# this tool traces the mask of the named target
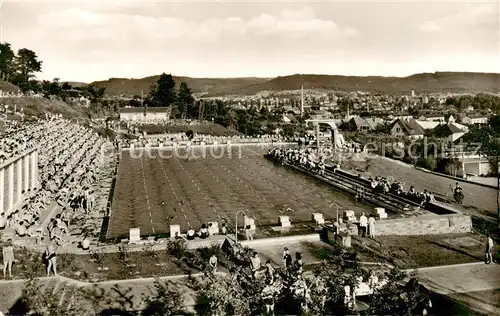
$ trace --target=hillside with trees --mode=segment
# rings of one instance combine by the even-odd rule
[[[1,104],[14,107],[18,110],[23,110],[24,114],[36,116],[40,116],[47,112],[61,114],[72,117],[77,116],[93,116],[90,114],[100,114],[118,111],[115,105],[110,104],[103,99],[105,92],[105,88],[99,88],[92,85],[77,83],[73,84],[66,82],[60,82],[60,78],[54,78],[52,81],[46,80],[41,81],[36,79],[36,73],[41,72],[43,63],[35,52],[26,48],[22,48],[15,51],[9,43],[0,43],[0,90],[4,93],[17,93],[21,92],[25,94],[25,98],[3,98]],[[82,98],[89,103],[87,107],[82,107],[80,102]]]
[[[184,82],[192,89],[194,93],[205,93],[209,95],[218,95],[216,96],[232,94],[248,87],[268,81],[270,79],[260,78],[194,78],[173,76],[173,79],[178,86],[182,82]],[[153,84],[161,77],[158,75],[139,79],[117,78],[112,78],[108,80],[92,82],[92,84],[100,88],[105,88],[108,96],[116,96],[131,97],[135,95],[139,95],[143,92],[146,93]]]
[[[486,73],[437,72],[418,74],[406,77],[388,77],[370,76],[366,77],[354,76],[316,75],[299,74],[271,79],[263,78],[235,78],[213,79],[203,78],[173,77],[177,84],[183,81],[189,85],[194,93],[204,93],[210,96],[233,95],[252,95],[262,91],[298,90],[303,84],[305,89],[323,89],[343,91],[360,91],[393,93],[397,94],[408,93],[412,90],[422,93],[438,93],[442,92],[459,93],[476,93],[485,92],[496,93],[500,92],[500,74]],[[109,95],[120,96],[132,96],[148,90],[151,85],[158,80],[159,76],[153,76],[140,79],[113,78],[105,81],[93,82],[96,87],[105,88]]]

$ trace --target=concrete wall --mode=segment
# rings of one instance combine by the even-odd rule
[[[375,224],[375,235],[430,235],[456,233],[466,233],[471,232],[472,224],[470,215],[456,214],[451,215],[425,215],[420,217],[383,220],[377,221]]]
[[[480,176],[483,175],[488,175],[491,170],[491,168],[489,162],[486,162],[479,161],[475,162],[466,162],[468,163],[463,162],[463,168],[466,174],[471,174]]]

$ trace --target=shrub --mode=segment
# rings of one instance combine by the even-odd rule
[[[435,157],[434,156],[430,156],[428,157],[421,157],[417,160],[416,165],[423,168],[433,171],[436,170],[437,166],[437,161]]]
[[[167,252],[178,259],[182,259],[185,256],[187,248],[187,244],[185,240],[181,238],[176,238],[176,239],[168,241],[167,246]]]

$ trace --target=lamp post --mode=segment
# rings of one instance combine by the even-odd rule
[[[235,243],[237,243],[238,239],[238,216],[240,213],[244,215],[245,217],[246,215],[247,214],[243,211],[241,210],[237,212],[235,216]]]
[[[0,0],[0,43],[3,43],[3,0]]]
[[[339,218],[339,207],[340,209],[339,205],[334,202],[332,202],[329,207],[330,209],[334,204],[336,207],[336,220],[338,224]]]

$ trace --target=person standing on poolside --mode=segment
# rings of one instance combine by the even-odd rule
[[[251,262],[252,275],[254,279],[256,278],[259,270],[260,270],[261,266],[261,261],[259,256],[257,252],[254,252],[252,257],[250,258]]]
[[[487,236],[486,240],[485,259],[485,263],[488,264],[492,263],[493,262],[492,255],[493,245],[494,247],[493,241],[490,235],[488,233]]]
[[[12,266],[14,259],[14,253],[12,244],[12,240],[8,239],[7,244],[3,247],[2,251],[3,255],[3,264],[4,262],[3,271],[4,278],[6,277],[6,273],[8,268],[10,278],[12,278]]]
[[[56,243],[53,241],[48,240],[44,256],[47,261],[47,276],[50,276],[50,271],[52,270],[54,274],[54,276],[57,276],[57,264],[56,247]]]
[[[292,264],[292,258],[289,251],[288,247],[284,247],[283,258],[283,264],[285,271],[287,271],[291,268]]]
[[[370,217],[368,219],[368,235],[370,238],[374,238],[375,230],[375,222],[376,222],[374,217],[372,216],[374,215],[370,215]]]
[[[359,219],[359,224],[362,231],[362,237],[365,237],[367,232],[368,222],[368,220],[364,213],[363,212]]]

